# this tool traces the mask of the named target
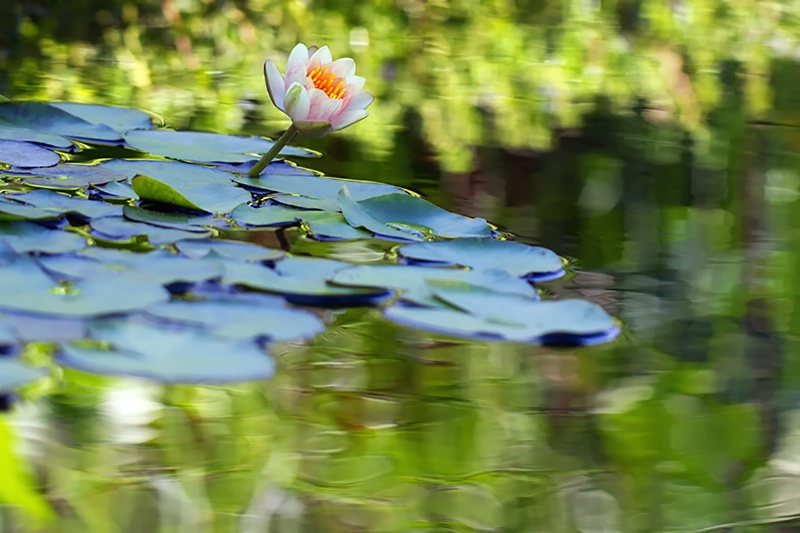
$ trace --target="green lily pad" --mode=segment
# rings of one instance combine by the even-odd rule
[[[308,211],[302,214],[303,223],[310,236],[315,239],[325,241],[353,240],[371,238],[372,234],[361,229],[354,228],[348,224],[342,214],[337,212],[317,211]]]
[[[213,213],[226,213],[231,211],[237,206],[251,199],[250,194],[245,190],[228,185],[214,184],[198,184],[182,179],[157,179],[144,175],[136,175],[131,182],[134,191],[142,199]]]
[[[131,186],[126,183],[118,182],[111,182],[104,184],[92,184],[92,189],[99,191],[102,195],[106,197],[130,199],[138,199],[138,197]]]
[[[73,213],[81,215],[87,218],[97,218],[107,216],[118,216],[122,214],[122,208],[118,206],[66,195],[50,190],[43,189],[27,192],[29,193],[13,196],[15,200],[22,201],[37,208],[54,213]]]
[[[92,220],[90,224],[97,237],[112,241],[119,241],[128,240],[137,236],[146,236],[150,245],[157,246],[168,244],[172,244],[180,240],[189,239],[205,239],[212,235],[211,231],[189,231],[158,227],[147,224],[130,221],[122,217],[106,217]]]
[[[61,149],[69,149],[74,146],[71,140],[61,136],[49,134],[22,127],[15,126],[4,122],[0,119],[0,139],[5,140],[35,143]]]
[[[55,212],[33,206],[15,199],[15,195],[4,196],[0,196],[0,221],[29,220],[54,220],[60,218],[60,215]]]
[[[120,134],[108,126],[101,124],[93,124],[75,116],[63,110],[43,102],[0,102],[0,125],[12,128],[21,128],[27,130],[32,130],[46,134],[100,141],[121,141]]]
[[[41,369],[31,367],[15,359],[5,357],[0,359],[0,394],[12,392],[21,386],[37,380],[44,376],[45,372]]]
[[[86,247],[86,240],[79,235],[74,233],[46,228],[32,222],[20,221],[12,221],[8,222],[0,222],[0,243],[7,245],[17,253],[37,252],[51,254],[56,254],[76,251]]]
[[[111,348],[106,350],[90,347],[83,343],[64,344],[56,360],[64,366],[99,374],[139,377],[165,383],[226,383],[262,380],[271,377],[274,372],[274,364],[268,353],[253,342],[233,342],[197,328],[179,327],[172,325],[157,324],[147,320],[113,319],[100,321],[89,327],[92,338],[111,344]]]
[[[11,310],[49,315],[77,317],[87,317],[128,312],[142,309],[167,300],[169,295],[165,289],[156,283],[136,279],[126,279],[124,284],[112,278],[106,278],[77,281],[69,287],[64,287],[55,282],[33,260],[21,258],[13,262],[0,266],[0,293],[3,297],[0,301],[0,308]]]
[[[338,194],[339,205],[348,223],[355,227],[362,227],[377,234],[408,240],[421,240],[425,237],[430,236],[445,238],[489,237],[493,234],[491,228],[485,220],[478,218],[470,218],[455,214],[440,208],[420,198],[405,194],[393,193],[357,201],[345,186]]]
[[[531,246],[516,242],[481,238],[466,238],[447,241],[416,243],[402,246],[397,250],[400,256],[409,260],[423,264],[452,265],[459,265],[476,269],[501,269],[515,276],[538,281],[554,279],[564,275],[563,263],[560,257],[550,250],[542,247]]]
[[[297,224],[303,211],[278,205],[266,205],[259,207],[253,207],[246,203],[242,203],[231,212],[231,218],[238,223],[250,226],[273,227],[283,227]]]
[[[119,250],[94,248],[82,253],[39,258],[40,265],[57,278],[71,280],[96,279],[103,277],[117,277],[120,283],[126,283],[129,278],[148,280],[159,284],[168,285],[182,283],[195,283],[221,277],[225,271],[221,262],[212,259],[198,260],[191,259],[162,250],[158,250],[147,253],[137,253]]]
[[[127,132],[124,136],[127,144],[136,149],[148,153],[179,160],[211,163],[215,162],[232,163],[239,163],[255,159],[260,155],[266,153],[275,143],[260,137],[251,137],[228,135],[215,133],[160,130],[136,130]],[[284,147],[279,154],[286,156],[313,156],[314,153],[300,148]]]
[[[143,111],[135,109],[102,105],[67,102],[52,102],[50,105],[93,124],[103,124],[120,133],[132,130],[153,128],[153,123],[149,114]]]
[[[391,320],[411,327],[445,334],[482,339],[504,340],[553,345],[582,345],[595,344],[611,340],[619,334],[619,330],[611,317],[597,305],[583,300],[568,300],[537,302],[511,295],[483,294],[477,291],[460,291],[456,289],[442,289],[436,291],[437,296],[451,302],[458,302],[463,311],[448,309],[436,309],[402,306],[393,306],[385,310],[385,316]]]
[[[266,339],[273,342],[309,338],[325,330],[322,320],[310,312],[281,305],[266,305],[262,302],[232,299],[204,301],[174,301],[148,309],[148,314],[164,320],[178,321],[202,326],[217,335],[228,338],[241,340],[250,339]]]
[[[229,240],[213,239],[215,240],[186,240],[176,243],[177,250],[187,256],[194,259],[201,259],[213,254],[219,257],[240,261],[274,261],[283,258],[285,254],[280,250],[267,248],[258,245],[245,242]]]
[[[182,230],[186,231],[203,233],[208,230],[201,226],[204,224],[218,227],[220,222],[224,225],[227,225],[226,221],[208,216],[199,216],[182,213],[166,213],[147,209],[137,206],[126,205],[122,210],[125,218],[132,221],[145,223],[158,227]]]
[[[478,287],[486,287],[495,292],[512,294],[532,299],[538,297],[535,289],[527,282],[500,270],[469,270],[432,268],[417,266],[391,265],[360,265],[336,271],[328,278],[332,283],[345,286],[383,288],[399,291],[401,300],[425,306],[439,306],[443,305],[434,297],[432,282],[467,284]]]
[[[31,169],[13,172],[14,175],[18,175],[25,184],[38,187],[65,190],[75,190],[85,188],[91,185],[105,184],[125,179],[126,175],[118,171],[112,170],[102,165],[92,165],[68,163],[63,163],[52,167]]]
[[[60,156],[52,151],[32,143],[23,141],[18,141],[0,140],[0,162],[8,164],[17,167],[48,167],[56,165],[60,160]]]
[[[384,289],[343,287],[329,284],[325,280],[336,271],[351,265],[336,260],[307,257],[287,257],[277,262],[274,269],[258,264],[229,261],[225,261],[225,274],[223,278],[224,283],[244,286],[253,289],[282,294],[291,302],[301,305],[332,306],[365,305],[384,299],[392,293]]]

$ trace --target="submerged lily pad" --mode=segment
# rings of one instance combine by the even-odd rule
[[[399,255],[416,263],[448,266],[459,265],[476,269],[501,269],[513,275],[536,281],[555,279],[564,275],[563,263],[560,257],[550,250],[542,247],[531,246],[516,242],[482,238],[466,238],[447,241],[429,242],[404,245],[397,250]]]
[[[103,124],[120,133],[137,129],[148,129],[154,127],[151,118],[146,112],[135,109],[103,105],[66,102],[53,102],[49,104],[93,124]]]
[[[182,254],[195,259],[200,259],[208,256],[213,253],[220,257],[241,261],[272,261],[280,259],[286,254],[280,250],[267,248],[258,245],[240,241],[213,239],[215,240],[198,240],[190,241],[186,240],[176,243],[176,247]]]
[[[456,287],[439,287],[434,289],[436,296],[461,309],[430,309],[395,306],[386,310],[385,315],[390,319],[409,326],[441,333],[480,338],[490,338],[553,345],[586,345],[609,341],[619,334],[619,330],[613,319],[600,307],[590,302],[576,299],[538,302],[512,295],[493,293],[489,291],[462,290]]]
[[[0,394],[12,392],[21,386],[34,381],[44,376],[45,372],[41,369],[31,367],[13,358],[4,357],[0,359]]]
[[[63,346],[57,358],[62,365],[90,372],[111,375],[140,377],[166,383],[224,383],[262,380],[271,377],[274,372],[274,363],[266,351],[253,342],[242,341],[236,342],[216,336],[199,328],[182,327],[173,325],[157,324],[147,320],[113,319],[100,321],[90,326],[90,332],[93,338],[111,344],[110,350],[91,347],[83,343],[74,343]]]
[[[156,246],[171,244],[183,239],[204,239],[210,237],[212,233],[208,230],[203,231],[194,229],[190,231],[158,227],[148,224],[130,221],[123,217],[114,216],[95,219],[90,222],[93,231],[93,235],[99,238],[114,241],[128,240],[138,236],[146,236],[151,245]]]
[[[60,160],[60,156],[52,151],[29,142],[19,141],[0,140],[0,162],[8,164],[17,167],[48,167],[56,165]]]
[[[492,229],[484,219],[466,217],[452,213],[436,206],[420,198],[405,194],[393,193],[357,201],[345,186],[338,194],[339,205],[348,223],[355,227],[362,227],[379,235],[408,240],[421,240],[427,236],[446,238],[491,237]]]
[[[285,341],[312,337],[325,329],[323,322],[315,315],[310,312],[281,305],[266,305],[260,301],[249,301],[237,299],[204,301],[175,301],[160,305],[148,310],[148,314],[162,319],[183,322],[203,326],[217,335],[233,339],[265,339],[271,341]]]
[[[126,312],[142,309],[167,300],[169,296],[166,290],[156,283],[133,279],[126,279],[124,284],[112,278],[82,280],[68,286],[60,285],[42,271],[36,263],[29,259],[21,258],[11,263],[0,266],[0,293],[3,297],[0,301],[0,308],[41,314],[77,317],[87,317]]]
[[[210,163],[214,162],[239,163],[254,159],[254,154],[265,154],[275,143],[260,137],[250,137],[201,132],[162,130],[138,130],[127,132],[124,137],[126,142],[132,147],[141,151],[174,159]],[[284,147],[279,154],[286,156],[311,156],[315,153],[299,148]]]
[[[94,124],[73,115],[63,110],[43,102],[0,102],[0,125],[12,128],[16,127],[48,134],[99,141],[117,141],[121,140],[120,134],[108,126],[101,124]]]
[[[0,222],[0,243],[7,245],[17,253],[37,252],[55,254],[70,252],[86,248],[86,240],[77,234],[59,230],[52,230],[31,222],[20,221],[18,222]]]
[[[432,283],[454,283],[467,284],[478,287],[485,287],[492,291],[517,295],[531,299],[538,298],[535,289],[527,282],[500,270],[467,270],[430,268],[418,266],[390,265],[360,265],[336,271],[328,278],[332,283],[345,286],[383,288],[399,291],[401,300],[425,306],[442,306],[434,296]]]

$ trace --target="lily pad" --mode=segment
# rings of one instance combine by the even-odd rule
[[[15,359],[5,357],[0,359],[0,394],[12,392],[21,386],[27,384],[43,377],[45,373],[42,369],[34,368],[23,363]]]
[[[201,259],[213,254],[219,257],[240,261],[273,261],[281,259],[285,254],[281,250],[266,248],[258,245],[240,241],[215,239],[213,240],[196,240],[192,241],[186,240],[176,243],[176,248],[183,254],[194,259]]]
[[[0,313],[0,323],[10,328],[21,342],[64,342],[79,339],[86,337],[86,322],[82,319],[35,315],[35,314],[6,313]]]
[[[160,305],[148,310],[148,314],[164,320],[178,321],[202,326],[215,334],[226,338],[243,340],[248,339],[268,340],[275,342],[309,338],[323,331],[325,327],[323,323],[317,316],[310,312],[281,305],[264,306],[260,301],[251,302],[233,299],[208,301],[175,301]]]
[[[81,215],[87,218],[97,218],[107,216],[118,216],[122,214],[122,207],[98,201],[94,201],[62,194],[51,190],[42,189],[32,191],[22,195],[13,196],[15,200],[22,201],[43,210],[55,213],[73,213]]]
[[[137,206],[126,205],[122,210],[125,218],[132,221],[145,223],[158,227],[203,233],[207,232],[206,228],[202,227],[203,224],[212,225],[217,225],[217,219],[226,225],[224,220],[203,215],[203,216],[192,215],[183,213],[166,213],[147,209]]]
[[[302,214],[305,227],[312,238],[323,241],[330,241],[351,240],[371,238],[372,234],[361,229],[354,228],[347,223],[342,214],[337,212],[317,211],[309,211]]]
[[[447,241],[429,242],[404,245],[398,249],[398,254],[414,263],[429,264],[446,266],[459,265],[476,269],[501,269],[513,275],[536,281],[541,281],[555,279],[564,275],[563,263],[560,257],[550,250],[542,247],[531,246],[516,242],[481,238],[466,238]]]
[[[478,218],[470,218],[455,214],[440,208],[420,198],[405,194],[393,193],[357,201],[349,191],[347,187],[343,187],[338,196],[339,204],[346,219],[353,227],[362,227],[377,234],[409,240],[421,240],[427,236],[446,238],[489,237],[493,234],[491,228],[485,220]]]
[[[311,169],[300,167],[288,160],[279,159],[271,161],[261,173],[262,176],[266,174],[301,175],[317,175],[321,173]],[[258,161],[258,159],[252,159],[252,160],[236,164],[228,164],[224,163],[216,166],[217,169],[238,173],[247,173]]]
[[[274,363],[266,351],[253,342],[236,342],[218,337],[201,329],[159,324],[143,320],[114,319],[100,321],[90,326],[90,333],[96,339],[110,344],[111,348],[107,350],[87,346],[84,342],[64,345],[58,355],[57,361],[65,366],[89,372],[110,375],[139,377],[166,383],[225,383],[261,380],[271,377],[274,372]]]
[[[238,223],[250,226],[273,227],[282,227],[296,225],[300,219],[302,211],[278,205],[266,205],[259,207],[253,207],[246,203],[243,203],[235,208],[231,214],[231,218]]]
[[[3,297],[0,301],[0,308],[11,310],[49,315],[76,317],[90,317],[139,310],[167,300],[169,296],[167,291],[157,283],[127,278],[124,284],[112,278],[85,280],[78,281],[68,287],[60,285],[42,271],[40,267],[30,259],[21,258],[12,263],[0,266],[0,293]]]
[[[134,191],[142,199],[173,205],[180,207],[204,211],[211,213],[226,213],[231,211],[238,205],[251,199],[250,194],[245,190],[228,185],[216,184],[198,184],[182,179],[157,179],[144,175],[136,175],[131,182]]]
[[[0,162],[8,164],[17,167],[48,167],[56,165],[60,160],[60,156],[52,151],[32,143],[23,141],[18,141],[0,140]]]
[[[168,244],[172,244],[180,240],[189,239],[204,239],[211,236],[211,231],[189,231],[158,227],[147,224],[130,221],[122,217],[105,217],[92,220],[90,224],[93,230],[93,234],[100,238],[112,241],[128,240],[137,236],[146,236],[150,245],[157,246]]]
[[[106,197],[130,199],[138,199],[138,195],[134,192],[132,187],[126,183],[116,182],[112,182],[104,184],[92,184],[92,189],[99,191]]]
[[[73,142],[63,136],[49,134],[22,127],[12,125],[0,120],[0,139],[7,140],[25,142],[31,142],[61,149],[68,149],[73,147]]]
[[[66,102],[52,102],[50,105],[93,124],[103,124],[120,133],[137,129],[148,129],[154,127],[151,118],[146,112],[135,109],[102,105]]]
[[[104,165],[93,165],[69,163],[64,163],[52,167],[32,169],[28,169],[24,172],[18,172],[17,175],[22,175],[22,181],[27,184],[38,187],[68,190],[75,190],[94,185],[104,184],[125,179],[127,176],[120,171],[116,171]]]
[[[500,270],[469,270],[430,268],[418,266],[390,265],[360,265],[336,271],[328,279],[333,283],[344,286],[382,288],[399,291],[401,300],[424,306],[442,306],[441,302],[436,299],[433,291],[434,283],[444,283],[467,284],[478,287],[485,287],[497,293],[506,293],[533,299],[538,298],[535,289],[527,282]]]
[[[12,128],[16,127],[48,134],[99,141],[121,141],[120,134],[108,126],[101,124],[93,124],[75,116],[63,110],[43,102],[0,102],[0,125]]]
[[[325,280],[336,271],[351,265],[336,260],[307,257],[287,257],[276,263],[274,270],[259,264],[229,261],[225,262],[226,272],[222,280],[227,283],[244,286],[253,289],[283,294],[289,302],[301,305],[336,307],[368,305],[381,301],[392,295],[391,291],[383,289],[342,287],[329,284]]]
[[[7,245],[17,253],[40,252],[50,254],[56,254],[70,252],[86,248],[86,240],[77,234],[59,230],[48,229],[32,222],[20,221],[18,222],[0,222],[0,243]]]
[[[0,196],[0,221],[29,220],[55,220],[61,217],[59,214],[51,211],[33,206],[15,199],[16,195],[11,196]]]
[[[253,154],[265,154],[275,143],[260,137],[250,137],[229,135],[214,133],[165,130],[137,130],[127,132],[124,136],[127,143],[135,149],[173,159],[210,163],[214,162],[239,163],[254,159]],[[284,147],[279,154],[286,156],[311,156],[315,153],[299,148]]]

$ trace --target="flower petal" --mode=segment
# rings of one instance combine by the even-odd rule
[[[347,79],[347,93],[354,94],[361,91],[364,87],[364,84],[368,81],[360,76],[349,76]]]
[[[313,70],[317,66],[322,65],[326,65],[332,62],[332,56],[328,46],[323,46],[311,55],[308,60],[309,70]]]
[[[309,54],[307,47],[303,43],[298,43],[291,52],[288,59],[286,71],[288,78],[289,73],[295,70],[298,65],[304,65],[308,62]]]
[[[310,106],[310,98],[307,90],[300,83],[294,83],[287,92],[285,98],[285,107],[284,112],[292,119],[293,123],[306,120]]]
[[[277,67],[273,61],[267,60],[264,64],[264,73],[266,86],[271,100],[276,107],[283,112],[284,109],[284,103],[285,89],[284,80]]]
[[[358,110],[363,110],[367,108],[374,100],[374,95],[368,92],[364,91],[358,93],[349,100],[346,109],[347,111]]]
[[[343,112],[333,119],[331,123],[334,131],[342,129],[351,125],[367,117],[369,113],[365,110],[348,110]]]
[[[328,67],[337,76],[335,77],[345,79],[355,75],[356,67],[355,61],[351,58],[340,58],[330,64]]]
[[[292,123],[300,132],[309,137],[322,137],[332,132],[333,128],[331,123],[326,121],[296,121]]]
[[[342,105],[342,101],[334,98],[329,98],[327,94],[323,91],[318,89],[314,89],[310,91],[311,99],[310,109],[307,120],[320,121],[328,121],[339,112]]]

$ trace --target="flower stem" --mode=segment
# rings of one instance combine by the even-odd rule
[[[292,123],[289,127],[274,144],[270,149],[247,173],[248,177],[258,177],[264,169],[278,154],[283,147],[295,136],[298,130]]]

